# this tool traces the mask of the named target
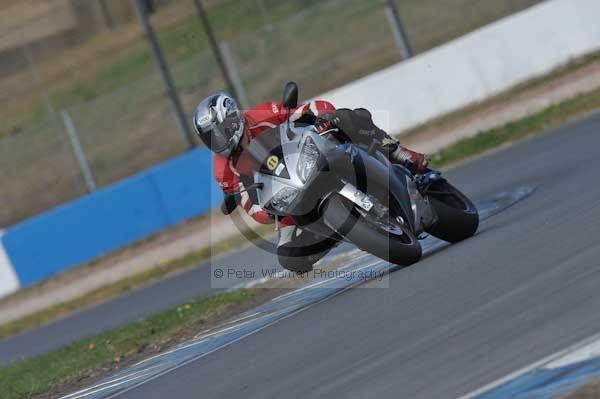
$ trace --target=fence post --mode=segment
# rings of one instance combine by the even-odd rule
[[[106,2],[106,0],[98,0],[101,14],[106,30],[111,31],[113,30],[115,26],[114,21],[112,17],[112,14]]]
[[[225,65],[232,80],[233,85],[237,94],[237,99],[244,110],[245,109],[249,109],[249,103],[247,95],[240,75],[235,63],[232,52],[229,45],[225,40],[220,43],[220,48],[223,55]]]
[[[145,4],[142,4],[143,0],[134,0],[137,13],[151,47],[152,52],[163,79],[177,119],[182,134],[190,149],[195,147],[194,137],[182,105],[167,63],[165,59],[152,26],[149,19]]]
[[[392,29],[393,33],[399,49],[402,59],[407,59],[413,57],[413,52],[401,19],[399,11],[395,0],[386,0],[385,12]]]
[[[85,181],[89,192],[93,192],[97,189],[95,181],[79,139],[75,126],[71,117],[67,110],[62,110],[60,113],[65,127],[76,158]]]

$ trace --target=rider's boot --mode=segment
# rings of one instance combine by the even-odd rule
[[[389,152],[389,158],[390,162],[400,164],[404,166],[408,169],[414,174],[421,174],[425,172],[428,166],[428,162],[424,154],[418,153],[414,151],[408,149],[398,144],[394,151]]]

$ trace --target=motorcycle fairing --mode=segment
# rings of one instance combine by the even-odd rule
[[[253,140],[248,149],[252,158],[255,163],[254,167],[258,172],[286,179],[290,179],[290,175],[285,160],[281,144],[279,128],[274,128],[264,132]]]

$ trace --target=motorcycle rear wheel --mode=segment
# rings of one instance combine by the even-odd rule
[[[479,216],[476,208],[472,201],[461,192],[446,181],[441,181],[434,184],[427,192],[431,204],[438,216],[438,221],[426,231],[431,235],[451,243],[456,243],[472,236],[476,233],[479,223]]]

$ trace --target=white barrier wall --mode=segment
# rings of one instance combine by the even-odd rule
[[[401,63],[395,65],[322,95],[320,98],[330,101],[338,107],[365,107],[373,112],[375,121],[386,131],[396,134],[447,113],[477,102],[540,75],[545,74],[576,58],[600,49],[600,0],[549,0],[540,4],[486,26],[455,40]]]
[[[18,278],[12,265],[7,255],[3,245],[2,240],[3,231],[0,229],[0,297],[5,296],[18,290],[20,286]]]

